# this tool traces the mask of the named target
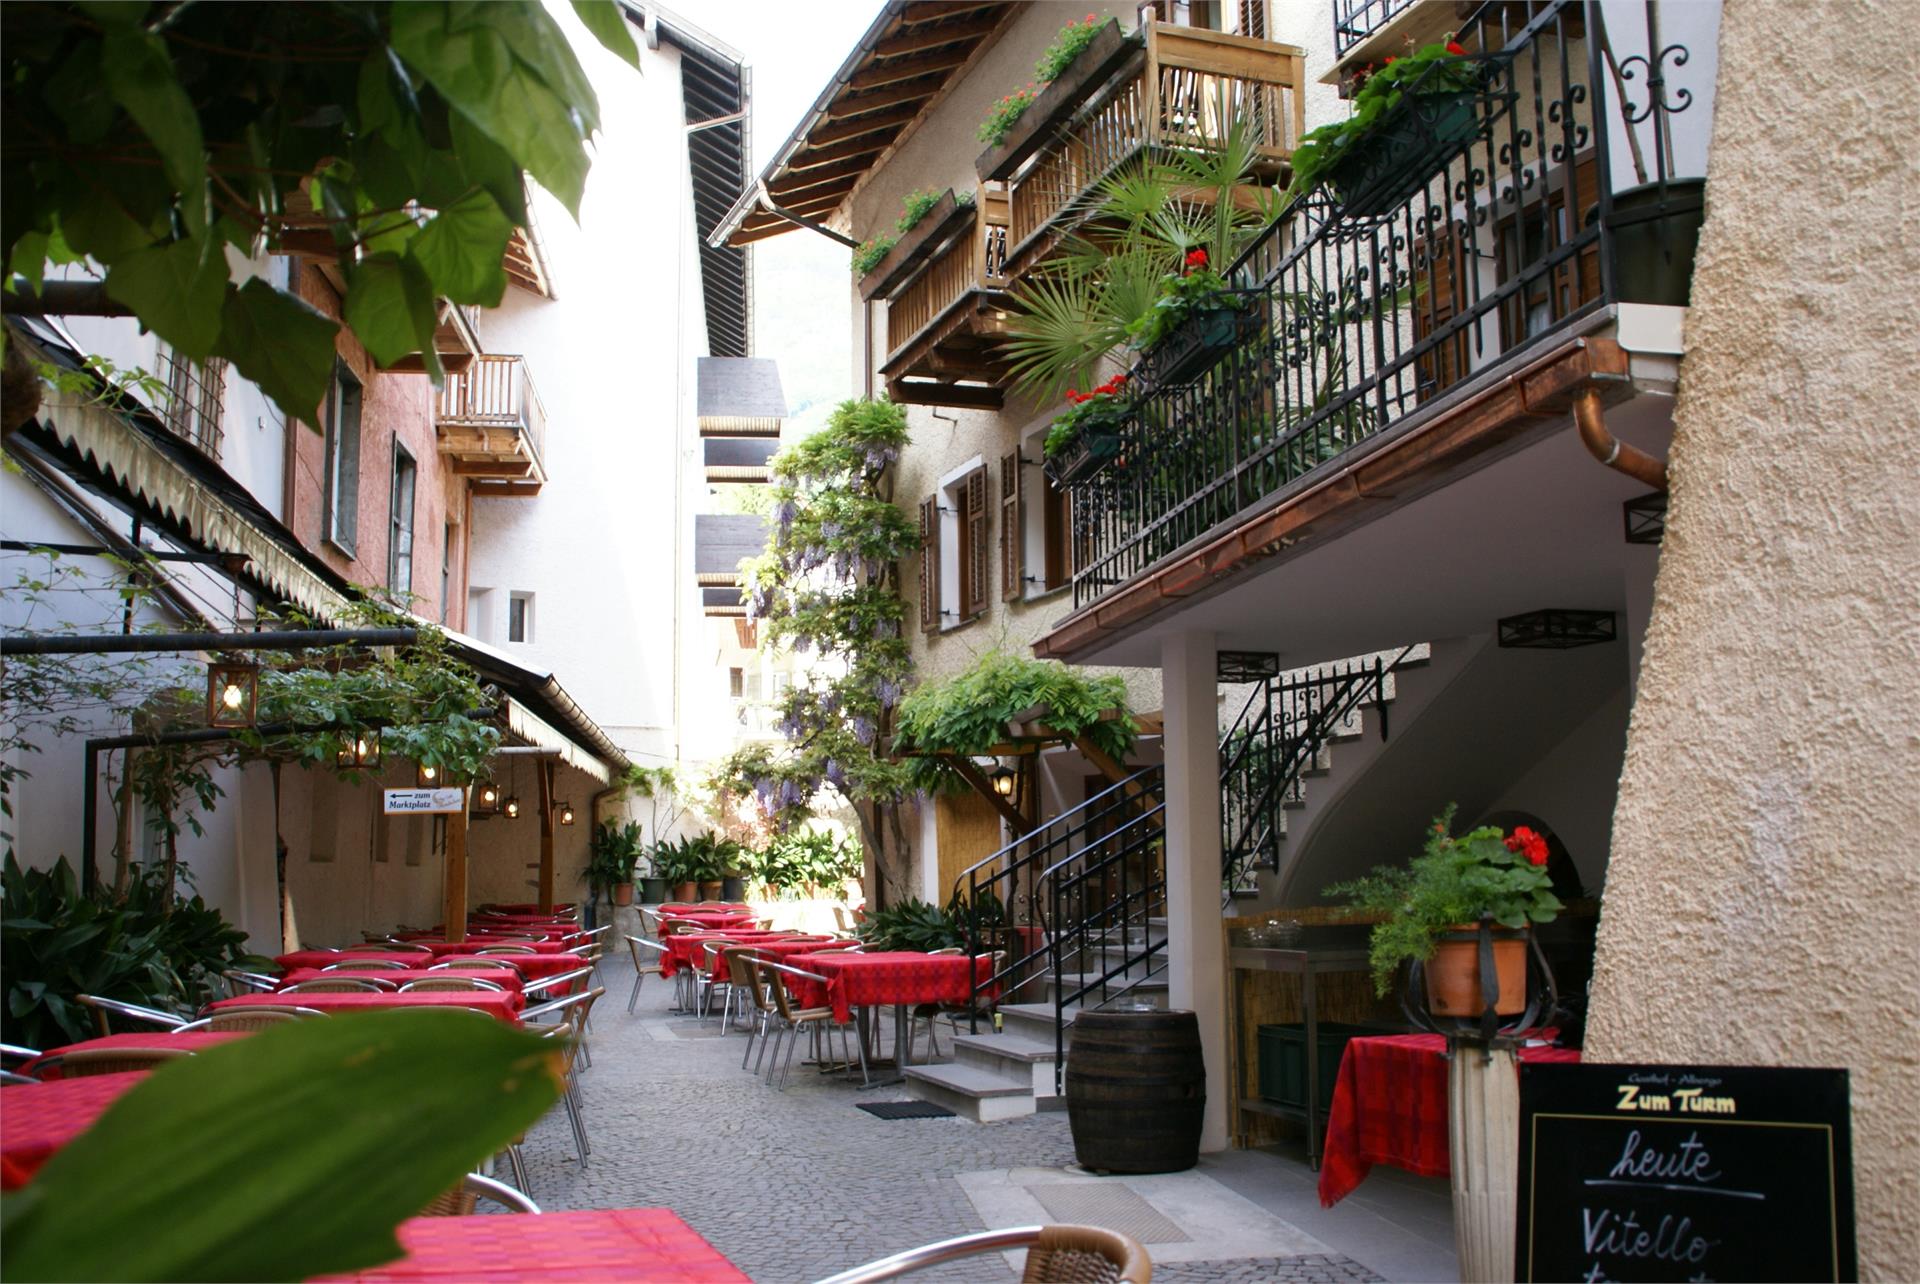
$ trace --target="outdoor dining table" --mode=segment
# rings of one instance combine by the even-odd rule
[[[1375,1163],[1384,1163],[1421,1177],[1450,1177],[1448,1114],[1448,1068],[1445,1039],[1436,1033],[1353,1038],[1348,1042],[1338,1072],[1328,1116],[1318,1188],[1321,1204],[1329,1208],[1359,1186]],[[1563,1063],[1580,1061],[1580,1052],[1570,1049],[1522,1046],[1517,1057],[1524,1062]]]
[[[398,935],[396,939],[425,946],[436,953],[464,953],[478,947],[491,946],[524,946],[541,953],[562,952],[571,948],[559,937],[536,937],[532,939],[522,939],[512,936],[470,930],[462,942],[445,941],[443,932],[421,933]]]
[[[407,951],[372,951],[302,950],[276,956],[274,962],[283,969],[322,968],[344,961],[357,960],[379,960],[399,962],[409,967],[425,967],[432,963],[449,963],[482,966],[508,964],[530,983],[587,966],[586,960],[578,955],[564,952],[533,954],[479,955],[470,952],[433,955]],[[566,993],[572,990],[570,985],[557,993]]]
[[[783,961],[795,954],[830,951],[849,947],[857,942],[836,943],[832,938],[820,937],[796,939],[789,937],[772,937],[760,940],[723,940],[723,945],[740,945],[749,946],[759,953],[772,955]],[[709,971],[710,979],[716,983],[730,980],[725,949],[714,953]]]
[[[508,915],[525,914],[540,915],[544,913],[535,902],[490,904],[482,908],[484,912],[495,912]],[[575,903],[564,903],[556,902],[552,907],[551,914],[555,916],[578,911]]]
[[[974,984],[992,976],[992,957],[896,951],[858,953],[840,950],[791,954],[785,961],[793,967],[825,978],[825,985],[802,978],[782,977],[792,995],[804,1007],[831,1006],[837,1022],[851,1021],[853,1007],[893,1007],[895,1020],[894,1061],[897,1072],[909,1065],[908,1007],[928,1003],[968,1004],[972,1001]]]
[[[61,1060],[69,1054],[82,1051],[115,1051],[131,1049],[176,1048],[197,1052],[217,1044],[248,1036],[246,1031],[190,1031],[182,1033],[155,1030],[147,1033],[130,1033],[110,1035],[48,1049],[21,1067],[22,1071],[48,1083],[64,1079]]]
[[[525,996],[519,992],[499,991],[446,992],[433,991],[405,993],[305,993],[293,995],[278,992],[246,994],[216,1001],[208,1006],[209,1012],[251,1006],[297,1006],[327,1013],[362,1010],[436,1006],[477,1009],[506,1022],[517,1023],[519,1013],[525,1005]]]
[[[346,1275],[314,1277],[325,1281],[465,1281],[483,1282],[537,1279],[606,1279],[678,1284],[687,1281],[715,1284],[745,1283],[749,1278],[670,1209],[634,1208],[508,1216],[486,1215],[414,1218],[400,1224],[395,1233],[407,1256],[394,1262]]]
[[[692,965],[695,960],[704,957],[704,943],[708,941],[722,941],[733,944],[757,944],[763,941],[781,939],[790,934],[763,929],[672,934],[663,939],[663,953],[661,957],[661,974],[663,978],[673,976],[680,967]]]
[[[0,1190],[13,1191],[26,1184],[55,1153],[86,1130],[112,1103],[147,1077],[147,1071],[135,1071],[0,1088]]]
[[[664,934],[667,924],[678,922],[695,924],[703,928],[718,929],[733,927],[749,927],[758,922],[758,916],[750,911],[673,911],[660,914],[661,929]]]

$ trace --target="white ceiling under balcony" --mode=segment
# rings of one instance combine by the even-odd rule
[[[1622,503],[1646,493],[1646,487],[1598,463],[1582,446],[1569,415],[1547,426],[1477,471],[1409,501],[1357,528],[1273,558],[1229,586],[1074,658],[1078,663],[1158,667],[1162,639],[1176,631],[1212,632],[1221,650],[1272,651],[1287,669],[1409,642],[1490,632],[1498,618],[1545,608],[1625,610],[1630,576],[1643,579],[1658,549],[1625,543]],[[1620,439],[1665,458],[1672,436],[1671,397],[1646,392],[1607,410],[1607,425]]]

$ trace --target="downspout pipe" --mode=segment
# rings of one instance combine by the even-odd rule
[[[1600,391],[1589,385],[1576,393],[1573,399],[1574,418],[1581,441],[1598,461],[1658,491],[1665,492],[1670,488],[1667,462],[1616,438],[1606,426]]]

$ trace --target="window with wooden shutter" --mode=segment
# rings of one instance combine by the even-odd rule
[[[988,534],[990,515],[986,469],[982,467],[969,474],[964,483],[964,504],[962,517],[965,545],[962,550],[963,579],[961,605],[961,618],[969,620],[985,613],[989,598],[991,551]]]
[[[1044,537],[1044,589],[1050,591],[1066,586],[1070,581],[1072,572],[1071,551],[1071,525],[1068,494],[1048,481],[1042,481],[1042,494]]]
[[[920,533],[922,541],[920,557],[919,598],[920,625],[924,632],[937,632],[940,623],[939,544],[939,526],[940,520],[939,497],[937,493],[924,500],[920,507]]]
[[[1000,529],[999,538],[1001,554],[1002,597],[1005,602],[1019,600],[1024,594],[1026,570],[1025,547],[1025,500],[1023,471],[1018,450],[1003,455],[1000,467]]]
[[[1239,17],[1238,34],[1257,39],[1267,39],[1266,7],[1265,0],[1239,0]]]

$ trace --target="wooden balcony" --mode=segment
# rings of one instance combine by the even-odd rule
[[[543,459],[547,419],[523,356],[484,354],[475,357],[464,373],[448,375],[436,400],[435,425],[441,453],[449,458],[453,473],[473,479],[477,495],[536,495],[546,479]]]
[[[994,187],[984,187],[972,204],[958,204],[949,194],[862,284],[863,295],[887,298],[888,358],[881,368],[891,398],[899,403],[998,409],[1008,372],[992,346],[1004,329],[1006,297],[1007,193]]]
[[[1007,274],[1016,280],[1086,216],[1083,196],[1105,177],[1144,151],[1195,146],[1219,140],[1235,117],[1244,118],[1254,131],[1262,182],[1284,182],[1291,156],[1305,127],[1303,49],[1261,39],[1151,21],[1140,33],[1123,39],[1113,33],[1085,53],[1024,115],[1015,135],[978,159],[980,177],[1009,184]]]

